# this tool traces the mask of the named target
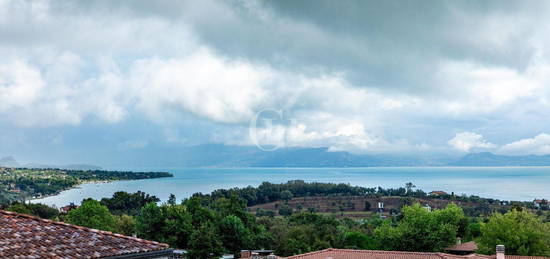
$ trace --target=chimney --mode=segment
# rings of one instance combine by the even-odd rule
[[[456,244],[461,244],[462,242],[461,243],[461,239],[459,236],[456,241]]]
[[[252,252],[249,250],[241,250],[241,256],[239,257],[244,258],[251,258],[252,256]]]
[[[505,246],[503,245],[497,245],[496,248],[496,259],[505,259]]]

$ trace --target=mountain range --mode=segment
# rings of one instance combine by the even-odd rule
[[[98,159],[98,164],[141,167],[149,166],[154,167],[356,167],[411,166],[550,166],[550,155],[540,156],[533,155],[521,156],[511,156],[499,155],[487,152],[467,154],[463,156],[453,156],[438,154],[419,154],[397,155],[380,154],[376,155],[370,154],[357,154],[341,151],[332,152],[327,148],[284,148],[269,152],[263,151],[255,147],[245,146],[235,146],[211,144],[180,148],[156,148],[154,153],[150,149],[146,151],[138,149],[125,152],[111,153],[104,152],[105,157]],[[38,164],[34,163],[20,164],[12,157],[5,157],[0,159],[0,166],[19,167],[76,169],[89,170],[101,169],[101,167],[87,164],[55,165]]]
[[[6,157],[0,158],[0,166],[9,167],[13,167],[36,168],[55,168],[71,170],[100,170],[103,168],[101,167],[92,165],[82,164],[57,165],[51,165],[34,163],[30,163],[22,164],[18,163],[16,159],[12,156],[8,156]]]

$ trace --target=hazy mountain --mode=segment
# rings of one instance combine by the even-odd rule
[[[182,147],[150,147],[146,150],[140,149],[129,150],[124,152],[105,152],[101,154],[105,157],[98,157],[90,163],[102,164],[117,167],[356,167],[409,166],[550,166],[550,156],[510,156],[498,155],[486,152],[469,154],[459,157],[443,154],[404,154],[400,155],[378,154],[355,154],[341,151],[332,152],[325,148],[282,148],[271,152],[263,151],[253,146],[235,146],[215,144]],[[0,158],[0,165],[13,167],[56,168],[82,170],[94,170],[101,169],[101,167],[87,164],[53,165],[32,163],[26,164],[20,164],[12,157]]]
[[[261,150],[252,146],[236,146],[213,144],[182,148],[156,147],[150,147],[146,150],[139,149],[122,152],[108,156],[105,152],[105,161],[114,166],[129,165],[133,166],[196,167],[359,167],[382,166],[436,166],[445,165],[453,160],[439,156],[435,157],[427,155],[374,155],[354,154],[347,152],[332,152],[325,148],[283,148],[270,152]]]
[[[397,155],[380,154],[376,155],[354,154],[346,152],[332,152],[325,148],[284,148],[269,152],[263,151],[253,147],[214,145],[203,145],[187,148],[179,152],[180,158],[175,164],[182,166],[242,167],[370,167],[393,166],[550,166],[550,156],[512,156],[496,155],[489,152],[468,154],[458,158],[442,154],[438,155],[422,154],[413,155],[409,154]]]
[[[15,158],[11,156],[7,156],[7,157],[0,158],[0,166],[9,167],[18,167],[19,165],[19,164],[15,159]]]
[[[448,164],[454,166],[550,166],[550,155],[538,156],[534,155],[520,156],[513,156],[497,155],[492,153],[486,152],[476,153],[468,154],[456,161]]]
[[[55,168],[71,170],[100,170],[103,168],[98,166],[93,165],[81,164],[58,165],[52,165],[35,163],[31,163],[21,164],[17,162],[15,158],[11,156],[7,156],[7,157],[0,158],[0,166],[9,167],[13,167],[36,168]]]

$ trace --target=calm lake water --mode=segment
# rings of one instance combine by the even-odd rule
[[[441,190],[458,194],[478,195],[482,197],[495,198],[505,200],[523,200],[528,201],[538,198],[550,199],[550,167],[383,167],[371,168],[228,168],[224,169],[216,168],[108,168],[116,170],[151,171],[165,171],[173,173],[174,177],[157,179],[85,184],[81,185],[77,188],[65,191],[58,195],[32,201],[58,206],[63,206],[72,202],[79,204],[82,199],[90,197],[96,199],[110,196],[117,191],[135,192],[140,190],[158,197],[166,201],[171,193],[175,194],[178,200],[185,198],[196,192],[207,193],[220,188],[245,187],[249,185],[256,186],[265,181],[279,183],[298,179],[308,181],[343,183],[366,187],[399,187],[408,182],[413,182],[417,187],[426,191]]]

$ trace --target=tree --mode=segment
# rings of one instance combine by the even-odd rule
[[[423,208],[418,203],[411,206],[404,206],[402,210],[403,214],[403,218],[397,224],[397,226],[392,226],[389,220],[374,230],[375,237],[382,249],[388,250],[411,251],[440,251],[444,248],[456,242],[456,238],[464,215],[463,210],[454,204],[449,204],[445,209],[431,212]]]
[[[374,243],[374,241],[371,236],[368,235],[360,232],[354,231],[350,231],[352,232],[346,232],[344,235],[344,246],[345,248],[354,249],[375,249],[377,248]]]
[[[97,201],[92,199],[87,199],[89,200],[84,201],[80,207],[72,210],[68,212],[67,219],[68,223],[87,227],[97,229],[109,231],[116,231],[117,227],[115,218],[109,211],[107,207],[102,205]]]
[[[280,195],[281,199],[285,201],[285,203],[286,203],[294,197],[293,193],[292,192],[288,190],[283,190],[285,191],[282,191]]]
[[[116,217],[117,227],[117,232],[121,233],[128,236],[135,234],[135,221],[133,217],[125,214],[118,216],[114,216]]]
[[[292,214],[293,212],[292,208],[289,206],[285,204],[280,207],[278,213],[279,211],[279,215],[286,216],[288,216]]]
[[[25,204],[19,203],[15,203],[13,204],[6,209],[9,211],[11,211],[23,214],[31,215],[35,215],[34,214]]]
[[[113,194],[112,198],[105,198],[101,199],[101,204],[106,206],[113,214],[118,215],[126,214],[134,216],[138,214],[140,210],[145,204],[153,202],[158,202],[161,200],[156,197],[145,193],[140,191],[133,193],[129,193],[120,191]]]
[[[176,197],[175,195],[171,193],[167,202],[167,204],[172,205],[176,205]]]
[[[365,201],[365,211],[369,211],[371,207],[371,203],[369,201]]]
[[[168,206],[162,206],[161,208],[163,212],[164,218],[164,224],[161,230],[163,237],[163,241],[169,244],[174,247],[183,248],[187,248],[190,236],[193,230],[192,219],[191,215],[187,211],[185,206],[181,205],[170,205]]]
[[[34,215],[36,215],[42,218],[49,219],[53,219],[59,215],[59,211],[57,209],[44,204],[38,203],[31,203],[25,205],[29,208],[30,208]]]
[[[216,232],[215,228],[212,223],[208,222],[202,224],[198,229],[194,231],[190,237],[189,246],[189,258],[193,258],[204,259],[214,258],[218,257],[223,254],[223,245],[219,238],[219,236]]]
[[[409,182],[405,184],[406,194],[411,194],[413,190],[413,188],[417,188],[416,187],[412,182]]]
[[[159,207],[156,203],[149,203],[141,209],[140,213],[136,218],[136,230],[139,236],[144,238],[167,243],[174,247],[181,248],[186,248],[193,228],[191,214],[186,209],[185,205],[164,205]]]
[[[495,246],[500,244],[505,245],[507,254],[534,256],[536,255],[543,256],[550,256],[550,223],[544,223],[534,215],[524,210],[521,211],[513,210],[503,215],[498,213],[491,216],[488,222],[481,225],[481,237],[478,241],[479,248],[479,252],[489,254],[494,253]]]
[[[164,233],[161,231],[164,226],[164,217],[162,209],[155,203],[149,203],[141,208],[140,212],[136,218],[136,231],[138,236],[142,238],[147,239],[158,241],[162,241]]]
[[[250,230],[246,228],[242,221],[237,217],[233,215],[229,215],[222,219],[218,224],[219,235],[224,247],[232,253],[237,256],[242,249],[249,249],[253,247],[252,240],[252,234]]]

